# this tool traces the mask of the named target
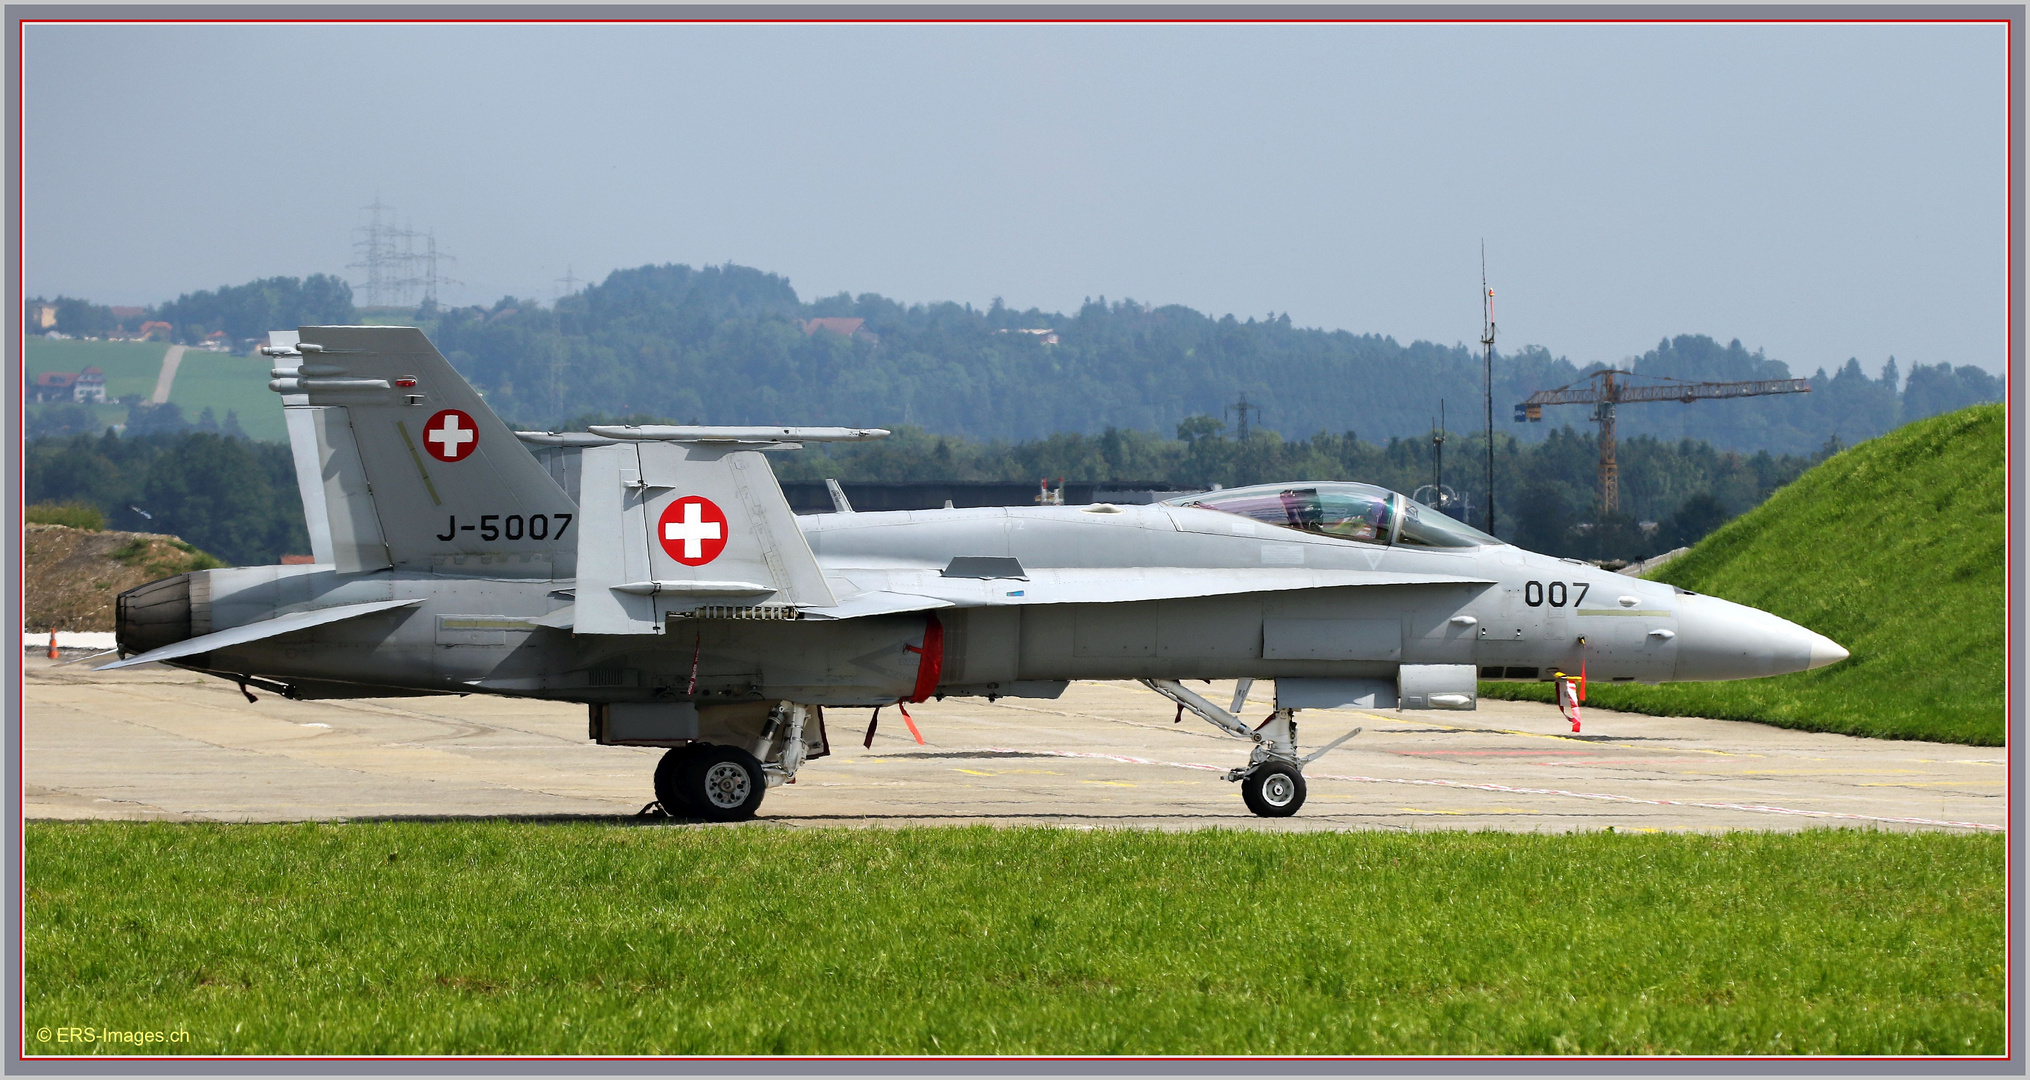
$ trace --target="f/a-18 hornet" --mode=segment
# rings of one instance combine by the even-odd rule
[[[1255,814],[1294,814],[1306,789],[1295,721],[1299,709],[1474,710],[1479,680],[1693,681],[1758,677],[1822,667],[1848,655],[1828,638],[1756,609],[1513,547],[1389,490],[1358,483],[1287,483],[1222,490],[1151,505],[1036,506],[865,513],[794,516],[762,453],[816,441],[882,437],[880,429],[611,426],[570,433],[511,432],[416,328],[324,325],[271,335],[272,389],[282,394],[315,562],[195,571],[132,589],[118,599],[118,667],[160,661],[301,699],[485,693],[586,704],[590,739],[602,745],[668,747],[654,774],[654,794],[672,814],[726,820],[752,817],[765,793],[829,750],[824,709],[895,706],[945,696],[1056,698],[1072,679],[1134,679],[1251,746],[1246,762],[1228,773]],[[1274,712],[1264,721],[1239,717],[1249,681],[1275,679]],[[1242,679],[1242,691],[1225,707],[1186,688],[1183,680]]]

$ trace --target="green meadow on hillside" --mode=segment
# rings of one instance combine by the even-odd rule
[[[171,390],[170,401],[178,406],[187,421],[195,422],[207,406],[212,409],[217,423],[223,424],[229,411],[237,413],[244,434],[256,439],[282,442],[286,435],[280,398],[266,388],[271,364],[267,359],[190,349],[185,352]],[[89,366],[99,366],[106,375],[109,404],[95,410],[97,422],[108,427],[127,421],[127,407],[109,403],[129,394],[148,398],[153,392],[168,345],[157,342],[50,340],[32,336],[27,339],[28,378],[47,371],[78,372]]]
[[[1832,638],[1851,651],[1850,659],[1813,672],[1737,682],[1589,687],[1588,705],[1658,715],[1692,715],[1866,736],[2003,746],[2005,735],[2006,504],[2004,407],[1994,403],[1919,421],[1836,455],[1777,492],[1762,505],[1723,527],[1653,576],[1685,588],[1767,610]],[[1549,684],[1487,684],[1482,689],[1489,696],[1550,701]]]
[[[169,399],[180,407],[186,420],[195,422],[205,407],[213,408],[215,420],[223,425],[229,410],[236,413],[242,430],[251,438],[269,441],[287,441],[287,434],[281,397],[267,388],[272,361],[267,358],[241,356],[192,350],[185,353]]]

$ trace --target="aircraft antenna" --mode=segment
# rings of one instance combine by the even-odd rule
[[[1484,311],[1484,329],[1480,340],[1484,347],[1484,372],[1486,392],[1486,513],[1485,532],[1495,535],[1494,442],[1491,360],[1496,328],[1492,313],[1492,290],[1487,289],[1485,267],[1485,247],[1483,239],[1481,247],[1482,270],[1481,289]]]

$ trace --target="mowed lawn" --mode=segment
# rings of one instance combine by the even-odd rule
[[[31,822],[26,829],[26,1052],[118,1052],[119,1047],[39,1042],[38,1029],[86,1026],[188,1033],[151,1051],[227,1054],[1999,1054],[2004,1051],[2004,839],[1990,836],[1852,831],[1702,835],[1149,832],[1030,829],[795,830],[511,822],[236,825]]]

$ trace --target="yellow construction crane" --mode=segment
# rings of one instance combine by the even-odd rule
[[[1592,417],[1599,425],[1599,474],[1602,514],[1618,513],[1618,470],[1616,459],[1615,409],[1618,404],[1659,401],[1691,402],[1704,399],[1740,398],[1776,394],[1811,392],[1810,382],[1805,379],[1764,380],[1690,383],[1662,377],[1642,376],[1657,381],[1648,385],[1631,385],[1624,380],[1639,378],[1632,372],[1610,369],[1598,371],[1566,386],[1537,392],[1515,407],[1515,421],[1541,422],[1544,405],[1589,404],[1596,406]]]

